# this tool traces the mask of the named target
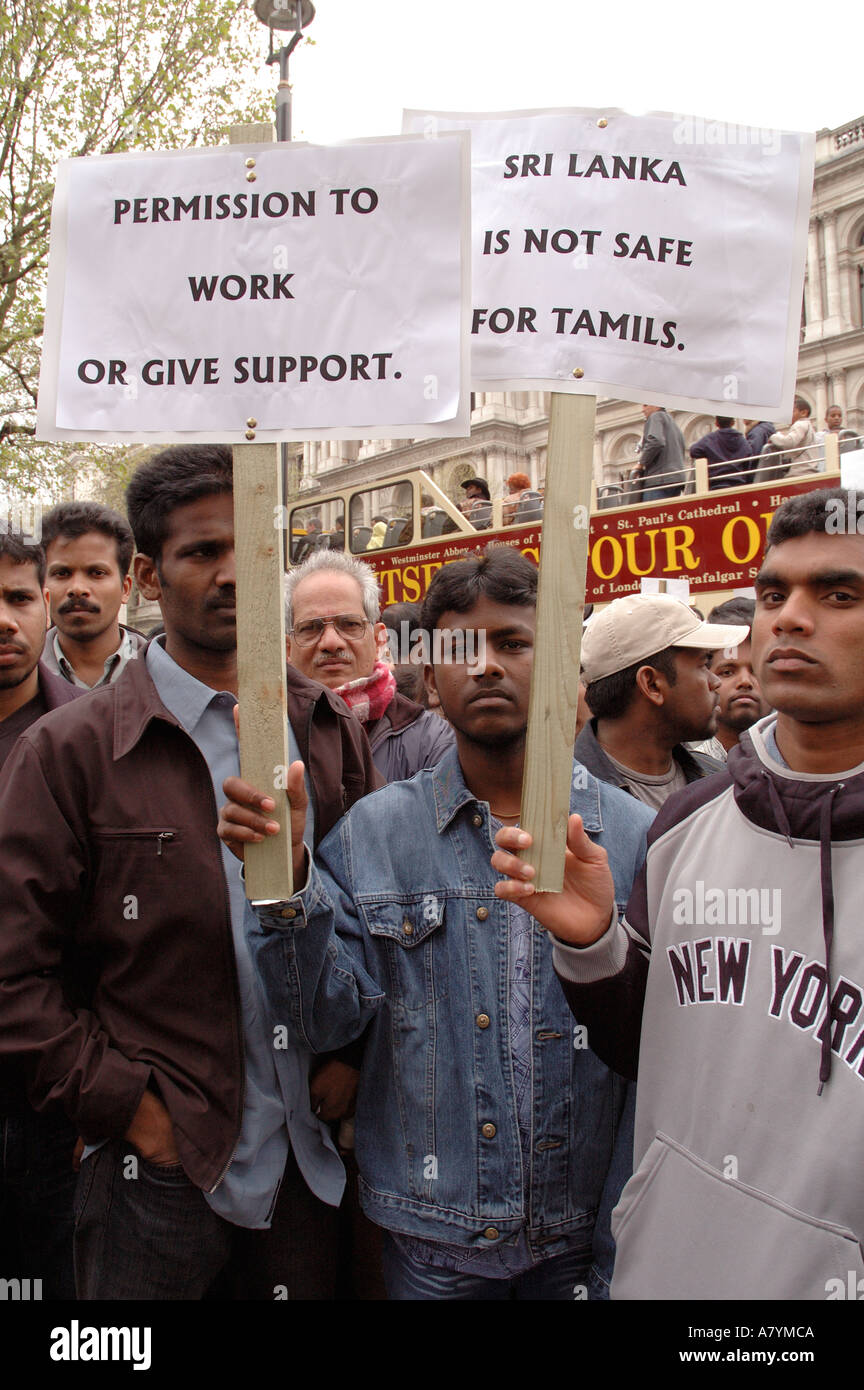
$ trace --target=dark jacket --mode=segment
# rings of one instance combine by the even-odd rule
[[[639,457],[639,471],[646,486],[657,486],[667,488],[683,486],[686,480],[684,461],[685,444],[682,431],[662,407],[651,414],[645,421],[642,446]]]
[[[52,674],[40,661],[38,665],[38,691],[36,697],[0,722],[0,767],[1,771],[21,734],[45,714],[78,698],[85,693],[81,688],[73,686],[63,679]],[[25,1087],[18,1067],[4,1066],[0,1075],[0,1111],[3,1115],[20,1114],[24,1103]]]
[[[749,458],[751,451],[747,438],[731,426],[717,429],[696,441],[690,449],[692,459],[701,458],[708,460],[709,489],[742,485],[748,480],[750,464],[742,466],[734,461]]]
[[[397,692],[380,719],[367,725],[366,730],[376,768],[387,783],[408,779],[421,769],[433,767],[455,741],[454,729],[443,718]]]
[[[575,743],[574,756],[599,780],[618,787],[633,794],[631,789],[625,785],[619,773],[597,740],[596,735],[597,722],[596,717],[585,724]],[[674,759],[684,772],[687,782],[690,783],[724,769],[723,764],[707,755],[693,751],[678,743],[671,751]]]
[[[747,466],[748,475],[752,475],[758,464],[758,456],[772,435],[775,431],[775,426],[773,422],[759,421],[748,430],[745,437],[747,442],[748,452],[751,458]]]
[[[170,1113],[181,1161],[193,1183],[212,1191],[230,1162],[240,1128],[244,1078],[242,1029],[229,903],[216,827],[217,811],[209,769],[196,745],[162,704],[145,663],[130,661],[117,682],[97,688],[71,706],[48,715],[20,737],[0,779],[0,901],[4,902],[0,955],[0,1061],[23,1059],[28,1066],[31,1098],[38,1109],[59,1100],[88,1143],[124,1135],[148,1084],[157,1090]],[[362,729],[341,701],[288,666],[288,714],[313,786],[317,844],[350,805],[379,783]]]
[[[52,674],[40,660],[37,666],[38,678],[38,691],[36,697],[0,722],[0,770],[3,767],[19,736],[45,714],[68,703],[86,693],[82,688],[73,686],[63,678]]]

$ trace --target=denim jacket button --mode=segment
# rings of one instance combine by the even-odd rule
[[[494,1138],[497,1132],[496,1127],[493,1123],[487,1122],[482,1125],[481,1132],[484,1138],[489,1139]]]
[[[488,1015],[484,1013],[481,1013],[476,1016],[475,1022],[480,1029],[486,1029],[490,1024],[490,1019]]]
[[[488,908],[481,906],[476,909],[476,916],[478,920],[485,921],[489,915]]]
[[[472,816],[472,825],[478,828],[482,827],[483,823],[483,817],[479,813]]]
[[[403,921],[402,928],[403,933],[407,936],[413,935],[414,927],[410,920],[406,919]]]
[[[496,1240],[499,1235],[497,1228],[490,1226],[483,1231],[484,1238],[491,1240]]]
[[[280,910],[280,916],[285,919],[291,919],[295,918],[297,914],[297,910],[291,906]]]

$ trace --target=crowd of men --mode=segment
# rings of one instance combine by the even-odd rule
[[[287,722],[292,758],[284,790],[249,787],[239,773],[232,454],[218,445],[172,447],[137,468],[127,493],[128,520],[93,504],[65,504],[47,516],[39,545],[0,529],[0,1159],[0,1278],[38,1278],[50,1299],[270,1300],[386,1297],[407,1300],[650,1298],[826,1298],[861,1265],[864,1202],[847,1158],[859,1136],[864,1055],[864,962],[853,924],[864,782],[864,538],[831,525],[845,491],[811,492],[786,502],[773,518],[752,604],[737,599],[702,617],[668,595],[620,598],[587,620],[582,644],[587,711],[575,747],[563,894],[535,893],[519,816],[537,601],[537,569],[507,546],[441,568],[413,619],[426,634],[484,633],[485,664],[467,663],[459,643],[430,644],[422,703],[397,689],[373,571],[339,551],[315,550],[287,576]],[[249,904],[241,859],[289,818],[295,891],[286,902]],[[163,630],[148,641],[117,623],[134,554],[136,584],[161,610]]]

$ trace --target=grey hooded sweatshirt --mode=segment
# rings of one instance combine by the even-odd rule
[[[860,1172],[864,1129],[864,764],[833,777],[796,773],[772,756],[766,745],[775,715],[753,726],[729,756],[726,771],[695,783],[668,801],[651,827],[646,863],[635,883],[625,917],[588,949],[555,948],[555,963],[568,999],[596,1054],[626,1077],[638,1076],[634,1171],[612,1219],[618,1249],[611,1297],[621,1299],[833,1299],[864,1294],[864,1186]]]

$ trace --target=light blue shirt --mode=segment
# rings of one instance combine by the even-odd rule
[[[245,893],[240,863],[223,843],[222,859],[229,896],[245,1048],[245,1093],[241,1130],[231,1164],[215,1192],[203,1194],[217,1214],[237,1225],[255,1229],[268,1228],[291,1144],[307,1185],[322,1201],[338,1206],[344,1187],[344,1169],[326,1126],[311,1113],[308,1085],[309,1053],[288,1042],[277,1018],[270,1019],[246,941],[247,925],[258,925]],[[233,718],[234,694],[214,691],[175,663],[157,638],[147,649],[147,666],[163,704],[174,715],[199,748],[211,774],[217,808],[225,801],[222,785],[226,777],[239,775],[239,749]],[[314,821],[310,798],[306,827],[306,843],[313,843]],[[299,749],[289,720],[288,729],[291,761],[299,758]]]
[[[763,732],[762,736],[765,748],[771,758],[784,767],[788,767],[788,764],[780,752],[776,740],[776,733],[777,723],[776,719]]]

